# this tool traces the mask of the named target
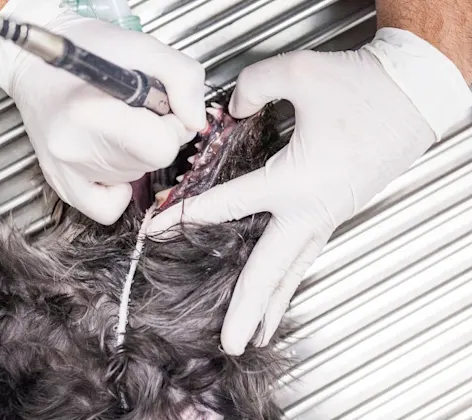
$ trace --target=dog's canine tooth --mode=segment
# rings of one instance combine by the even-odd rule
[[[215,118],[219,119],[221,115],[221,114],[220,110],[213,108],[207,107],[209,108],[206,108],[207,113],[209,114]]]

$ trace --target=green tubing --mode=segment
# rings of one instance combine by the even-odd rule
[[[92,18],[98,18],[98,17],[93,8],[90,4],[88,0],[62,0],[62,5],[69,7],[70,9],[79,14],[82,16]]]
[[[75,12],[85,17],[99,19],[111,22],[112,23],[125,29],[142,32],[143,30],[140,20],[138,16],[131,15],[123,17],[118,17],[115,19],[108,17],[106,18],[104,17],[105,13],[100,14],[98,10],[103,10],[103,4],[101,9],[94,7],[93,0],[62,0],[62,5],[66,6]]]
[[[141,19],[137,16],[131,15],[130,16],[118,19],[112,22],[113,23],[123,28],[131,30],[136,31],[142,32],[143,30],[140,20]]]

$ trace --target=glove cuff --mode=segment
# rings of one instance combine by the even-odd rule
[[[406,95],[431,127],[438,140],[442,139],[446,132],[472,112],[472,93],[461,73],[454,63],[437,49],[421,38],[408,31],[392,28],[381,28],[377,33],[373,41],[369,44],[363,47],[376,56],[387,73]]]
[[[9,0],[5,6],[0,11],[0,16],[6,18],[11,18],[20,23],[30,23],[39,26],[45,26],[53,20],[68,10],[66,7],[61,7],[61,0]],[[22,50],[11,42],[0,38],[0,88],[10,95],[10,91],[11,77],[14,70],[14,63]]]

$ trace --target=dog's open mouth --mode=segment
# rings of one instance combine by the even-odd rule
[[[187,159],[191,166],[186,172],[181,162],[176,161],[171,169],[175,173],[183,174],[176,177],[177,185],[166,186],[167,181],[162,180],[163,170],[147,174],[141,179],[131,183],[133,190],[133,199],[143,211],[150,207],[155,200],[159,206],[158,211],[162,211],[186,198],[198,195],[210,188],[214,183],[220,171],[220,166],[224,160],[224,155],[228,149],[229,139],[232,132],[237,123],[225,110],[222,106],[212,102],[211,107],[207,108],[208,118],[208,124],[206,130],[198,134],[196,138],[192,143],[198,152]]]

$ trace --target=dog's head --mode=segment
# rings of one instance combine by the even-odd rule
[[[271,398],[270,389],[285,361],[272,347],[280,337],[280,329],[269,346],[260,349],[250,345],[241,357],[230,357],[220,348],[220,335],[224,317],[237,279],[252,249],[269,221],[270,215],[265,213],[233,222],[216,225],[180,225],[168,239],[147,240],[138,267],[132,288],[127,331],[123,345],[115,348],[115,331],[122,288],[143,214],[137,203],[132,203],[118,222],[108,227],[97,224],[70,208],[65,210],[61,223],[53,232],[32,244],[14,232],[2,236],[0,247],[0,418],[33,420],[109,420],[113,419],[170,420],[236,419],[265,420],[279,419],[280,413]],[[277,134],[270,109],[257,116],[237,123],[227,141],[210,178],[190,178],[172,192],[180,199],[198,186],[199,192],[263,166],[268,159],[286,144]]]

